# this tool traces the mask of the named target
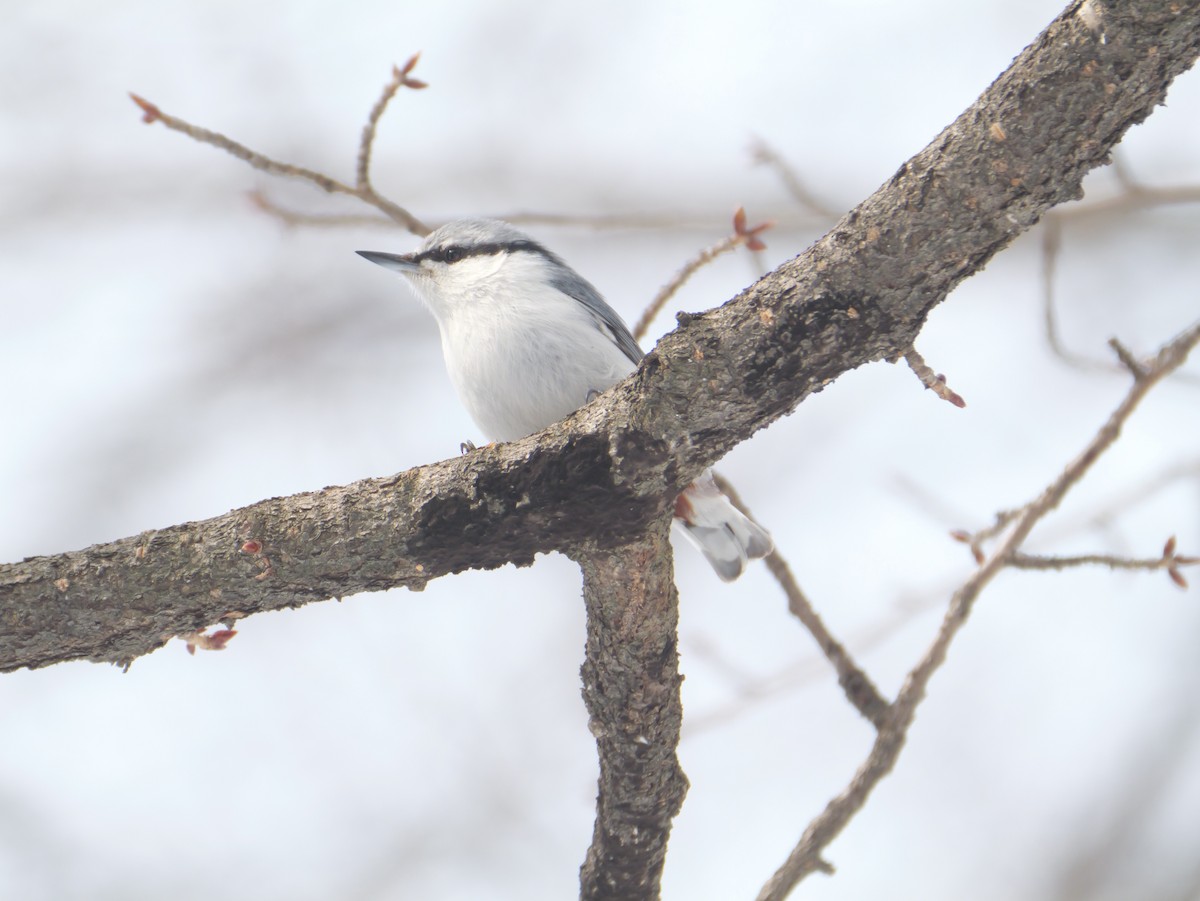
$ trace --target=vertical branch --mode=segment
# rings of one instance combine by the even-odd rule
[[[587,617],[586,659],[582,667],[583,695],[589,714],[589,727],[597,741],[600,769],[596,822],[592,844],[581,868],[581,899],[657,900],[671,822],[680,809],[689,784],[676,758],[682,715],[677,646],[678,607],[667,520],[626,546],[580,555]]]

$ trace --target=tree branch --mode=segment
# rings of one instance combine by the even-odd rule
[[[672,574],[669,515],[651,526],[640,540],[620,548],[590,550],[578,556],[584,576],[584,594],[587,610],[587,654],[581,672],[590,728],[597,741],[600,763],[598,809],[593,841],[581,870],[581,899],[624,901],[656,900],[672,821],[681,808],[688,784],[676,757],[682,718],[677,646],[678,598]]]
[[[766,248],[758,236],[774,224],[770,222],[747,228],[744,208],[739,208],[734,217],[734,232],[711,246],[702,250],[685,264],[655,296],[647,306],[632,329],[632,336],[639,341],[644,337],[649,327],[665,305],[682,287],[692,275],[721,255],[744,244],[752,251],[760,251]]]
[[[789,610],[809,632],[837,674],[838,681],[847,698],[860,714],[878,729],[883,727],[889,712],[889,703],[885,700],[867,674],[862,670],[842,644],[835,639],[796,580],[788,563],[776,548],[765,558],[764,563],[784,591],[788,601]],[[713,474],[718,486],[737,508],[752,518],[751,513],[731,484],[718,474]]]
[[[427,87],[425,82],[409,77],[419,60],[419,53],[409,58],[403,67],[393,67],[393,77],[385,86],[379,98],[371,110],[361,136],[359,152],[356,165],[356,186],[359,191],[372,195],[376,195],[370,180],[370,164],[378,122],[401,86],[419,90]],[[414,223],[407,223],[411,229]],[[414,233],[422,234],[419,230]]]
[[[1200,7],[1161,0],[1133,0],[1105,7],[1100,30],[1072,4],[967,111],[816,244],[713,312],[691,318],[659,343],[634,375],[577,414],[534,437],[386,478],[260,503],[204,522],[181,525],[70,553],[0,567],[0,670],[80,658],[127,662],[180,633],[192,632],[232,610],[251,613],[359,591],[422,585],[427,579],[468,568],[530,562],[536,552],[619,546],[659,517],[680,490],[721,456],[853,367],[907,353],[932,307],[1056,204],[1079,196],[1083,174],[1102,163],[1127,129],[1153,112],[1173,78],[1193,64],[1200,45]],[[268,575],[238,550],[248,537],[261,542],[273,565]]]
[[[419,90],[426,87],[425,83],[408,77],[420,56],[416,54],[402,67],[393,67],[393,77],[372,109],[362,136],[356,167],[357,184],[353,187],[325,174],[292,164],[280,162],[247,147],[218,132],[198,126],[164,112],[157,105],[131,92],[131,98],[143,112],[143,121],[148,124],[158,122],[199,142],[214,146],[245,162],[252,167],[273,175],[295,178],[309,182],[329,193],[352,196],[378,209],[395,222],[418,236],[428,235],[430,229],[406,209],[377,193],[369,181],[370,152],[378,119],[400,86]]]
[[[1200,322],[1166,344],[1141,375],[1135,377],[1129,391],[1086,447],[1047,488],[1010,518],[1011,527],[996,550],[954,594],[937,635],[922,659],[908,674],[896,700],[891,705],[885,726],[879,730],[871,751],[848,786],[809,825],[793,852],[761,890],[757,901],[782,901],[804,877],[827,866],[820,855],[865,804],[874,788],[892,771],[904,746],[917,709],[924,698],[932,676],[944,663],[951,644],[966,622],[979,595],[999,571],[1009,566],[1035,525],[1058,506],[1069,490],[1079,483],[1099,457],[1116,441],[1126,421],[1152,387],[1183,364],[1200,340]]]

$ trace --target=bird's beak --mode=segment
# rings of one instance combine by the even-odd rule
[[[387,269],[404,274],[408,274],[418,272],[420,268],[419,263],[414,259],[414,255],[402,255],[371,251],[355,251],[362,257]]]

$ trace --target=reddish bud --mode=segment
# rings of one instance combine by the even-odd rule
[[[748,228],[746,222],[746,215],[744,207],[739,207],[733,218],[734,233],[742,239],[747,248],[753,251],[761,251],[766,249],[765,243],[758,237],[760,233],[772,227],[774,223],[770,221]]]
[[[263,547],[260,541],[253,539],[249,539],[244,542],[239,549],[241,553],[245,554],[256,555],[262,552]]]
[[[161,118],[162,114],[158,107],[135,94],[130,92],[129,96],[143,111],[142,121],[147,124],[152,123]]]
[[[1173,556],[1176,548],[1176,536],[1171,536],[1166,542],[1163,549],[1163,558],[1165,559]]]
[[[964,530],[952,530],[949,534],[952,539],[961,543],[969,544],[972,540],[971,534]]]
[[[224,650],[224,645],[229,644],[229,640],[239,633],[234,629],[219,629],[207,636],[203,631],[198,631],[179,636],[187,643],[187,653],[195,656],[197,647],[201,650]]]
[[[236,630],[226,629],[220,629],[210,634],[205,634],[202,630],[178,636],[186,642],[188,653],[193,656],[197,648],[204,650],[223,650],[229,641],[237,634]]]
[[[222,629],[214,632],[207,636],[208,640],[208,650],[223,650],[229,641],[237,634],[237,630],[227,629]]]
[[[406,76],[415,68],[420,58],[421,54],[419,51],[413,54],[405,63],[403,66],[396,71],[397,76]]]

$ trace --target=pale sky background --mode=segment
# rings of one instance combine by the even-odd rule
[[[684,213],[690,225],[671,231],[531,229],[593,281],[630,322],[682,261],[723,235],[736,206],[783,223],[767,237],[773,266],[820,235],[747,150],[756,137],[770,142],[835,210],[856,205],[965,108],[1062,7],[1048,0],[803,3],[429,3],[5,2],[0,34],[0,494],[0,561],[65,551],[298,491],[394,472],[450,456],[476,432],[445,379],[433,323],[399,283],[351,251],[411,249],[416,240],[393,229],[287,229],[245,200],[256,187],[295,209],[357,211],[300,185],[275,182],[212,149],[141,121],[127,91],[272,155],[351,180],[360,127],[394,65],[420,49],[427,92],[400,95],[379,131],[376,185],[424,218],[515,211]],[[226,651],[189,657],[179,641],[121,671],[83,662],[0,676],[0,899],[556,899],[573,897],[593,818],[596,760],[578,687],[584,629],[577,568],[556,555],[528,567],[439,579],[420,594],[389,591],[247,619]],[[1004,574],[984,596],[923,705],[897,769],[827,854],[838,875],[811,878],[796,899],[1183,898],[1198,889],[1200,609],[1163,574]],[[1043,334],[1036,230],[963,285],[933,316],[918,347],[970,404],[961,412],[925,393],[905,368],[878,364],[848,375],[734,452],[721,466],[775,537],[823,616],[889,696],[931,639],[950,593],[973,566],[947,530],[978,527],[1037,494],[1090,438],[1126,389],[1121,375],[1073,370],[1051,355]],[[761,566],[728,587],[682,542],[677,555],[686,715],[681,761],[693,785],[670,842],[665,899],[751,899],[812,819],[860,766],[872,739]],[[1035,551],[1157,554],[1171,533],[1189,553],[1200,552],[1200,365],[1157,390],[1089,481],[1035,535]],[[1064,339],[1076,353],[1105,360],[1111,335],[1147,354],[1200,314],[1200,210],[1184,205],[1066,231],[1058,285]],[[1121,149],[1132,172],[1153,185],[1200,184],[1200,77],[1190,72]],[[729,256],[692,280],[670,311],[719,305],[755,277],[748,257]],[[1115,191],[1111,171],[1088,180],[1089,199]],[[1072,894],[1072,871],[1092,874],[1100,888]],[[1130,831],[1111,849],[1104,845],[1114,819]]]

